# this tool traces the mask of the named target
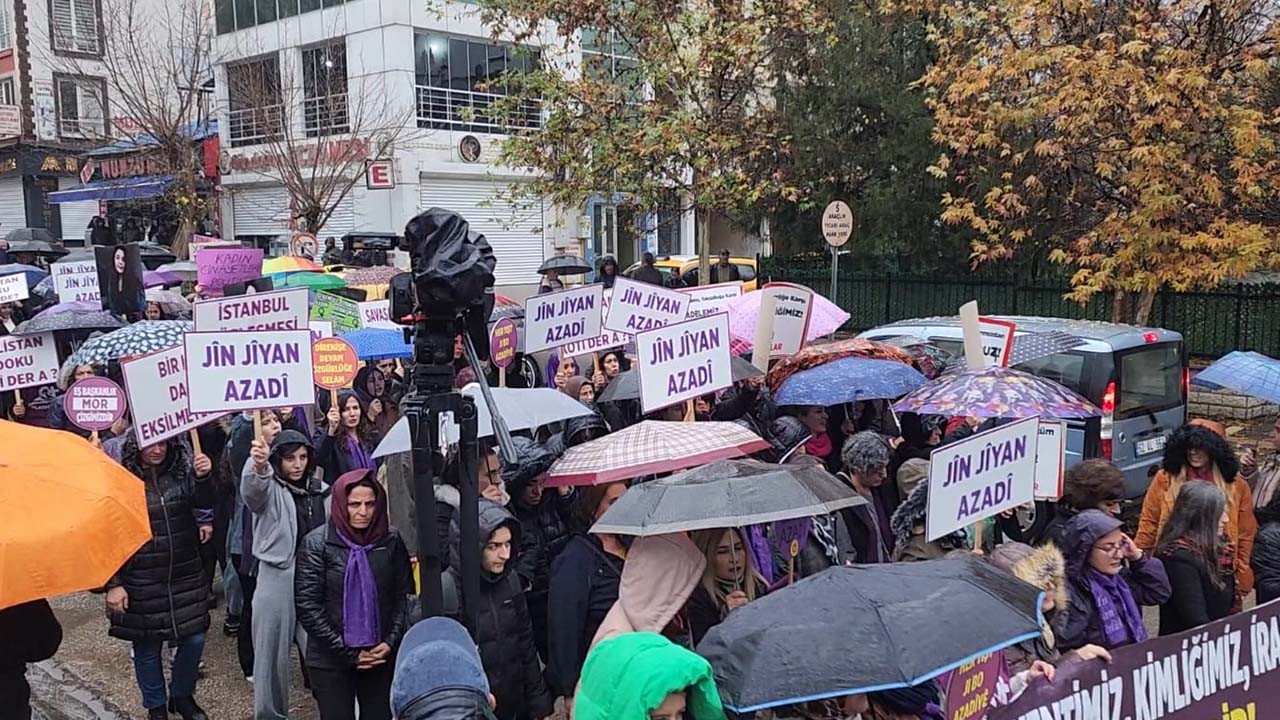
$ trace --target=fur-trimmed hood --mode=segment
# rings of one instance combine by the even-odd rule
[[[1056,611],[1061,611],[1066,608],[1069,601],[1066,576],[1065,559],[1062,553],[1056,546],[1049,544],[1034,548],[1021,543],[1006,543],[997,547],[993,552],[991,558],[992,563],[1037,588],[1043,588],[1051,581],[1055,587],[1054,598]]]
[[[1206,427],[1188,424],[1175,431],[1168,440],[1162,464],[1162,468],[1172,477],[1178,476],[1184,470],[1188,450],[1199,449],[1207,453],[1222,475],[1223,481],[1229,483],[1234,482],[1239,471],[1239,465],[1236,455],[1227,440]]]

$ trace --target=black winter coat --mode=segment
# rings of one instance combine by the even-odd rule
[[[327,669],[355,669],[359,651],[366,648],[348,648],[343,641],[344,580],[350,551],[338,535],[332,521],[306,534],[297,556],[295,574],[295,601],[298,619],[309,635],[305,659],[309,666]],[[396,530],[392,529],[385,539],[366,553],[377,589],[379,622],[384,642],[392,648],[391,661],[407,628],[409,599],[414,589],[409,553]]]
[[[590,645],[605,616],[618,599],[623,560],[605,551],[596,536],[576,533],[552,563],[547,617],[548,639],[547,678],[553,693],[562,696],[573,696]]]
[[[128,594],[128,608],[123,614],[111,614],[109,635],[126,640],[177,640],[205,632],[210,623],[207,601],[209,585],[203,574],[196,512],[207,515],[207,523],[211,524],[214,494],[211,482],[196,479],[187,452],[180,443],[170,441],[165,462],[158,468],[142,467],[135,435],[130,433],[122,448],[122,465],[144,483],[152,536],[126,563],[108,583],[107,588],[123,587]]]
[[[556,490],[547,490],[538,506],[531,508],[524,505],[519,498],[513,497],[510,508],[520,525],[520,544],[514,559],[515,569],[528,589],[526,593],[531,605],[545,607],[547,594],[549,590],[551,563],[568,542],[570,536],[568,518],[570,504],[568,498],[560,495]]]
[[[1228,573],[1218,581],[1225,581],[1221,588],[1214,586],[1208,571],[1188,549],[1175,548],[1160,555],[1172,589],[1171,597],[1160,608],[1159,632],[1161,636],[1182,632],[1225,617],[1231,613],[1235,598],[1235,582],[1233,573]]]
[[[313,443],[316,449],[316,466],[322,469],[324,474],[323,481],[326,485],[333,485],[339,476],[357,468],[347,448],[347,438],[344,433],[334,436],[330,435],[322,428],[313,436]],[[361,441],[367,451],[371,454],[378,444],[379,438],[373,437]]]
[[[546,688],[534,643],[530,616],[519,575],[514,571],[513,562],[508,562],[502,573],[495,575],[481,571],[480,596],[474,607],[477,625],[473,634],[496,704],[496,716],[501,720],[516,718],[544,718],[553,711],[553,700]],[[479,505],[479,536],[484,544],[502,526],[512,531],[512,548],[518,548],[521,529],[517,521],[503,506],[483,499]],[[447,596],[461,597],[462,580],[456,567],[450,567],[445,582],[452,585],[452,592],[446,592]],[[451,536],[454,557],[459,539],[455,522]],[[450,608],[458,621],[463,621],[462,607]]]
[[[1251,566],[1255,575],[1255,587],[1257,594],[1257,603],[1261,604],[1280,597],[1280,522],[1272,522],[1262,526],[1256,536],[1251,561]]]

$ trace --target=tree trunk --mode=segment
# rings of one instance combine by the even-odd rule
[[[194,172],[188,169],[178,171],[175,186],[175,198],[179,216],[179,223],[171,247],[175,257],[181,260],[193,259],[190,255],[190,242],[204,209],[197,192]]]
[[[1157,289],[1151,288],[1144,288],[1139,294],[1133,322],[1137,325],[1143,326],[1148,324],[1157,293]]]
[[[710,212],[704,209],[696,208],[696,240],[699,262],[699,285],[704,287],[710,284],[710,278],[709,274],[710,268]]]
[[[1127,293],[1123,290],[1118,289],[1114,291],[1112,306],[1112,323],[1123,323],[1127,322]]]

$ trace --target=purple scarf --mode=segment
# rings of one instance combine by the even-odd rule
[[[346,440],[348,454],[351,460],[351,469],[361,469],[376,470],[377,466],[370,454],[358,439],[348,434]]]
[[[764,526],[760,525],[753,525],[748,528],[746,534],[748,542],[747,550],[750,555],[754,567],[767,583],[773,583],[773,559],[768,540],[765,535]]]
[[[1135,601],[1127,581],[1119,575],[1108,575],[1101,573],[1090,567],[1087,572],[1090,590],[1098,613],[1100,626],[1108,649],[1145,641],[1149,638],[1141,613]]]
[[[382,637],[378,607],[378,593],[366,552],[376,544],[358,545],[347,537],[341,530],[335,528],[337,535],[350,550],[344,576],[343,611],[343,644],[350,648],[370,648],[380,643]]]

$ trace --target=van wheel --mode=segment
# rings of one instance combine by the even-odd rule
[[[524,380],[528,388],[542,387],[543,382],[542,373],[535,358],[524,354],[519,354],[515,368],[516,373]]]

